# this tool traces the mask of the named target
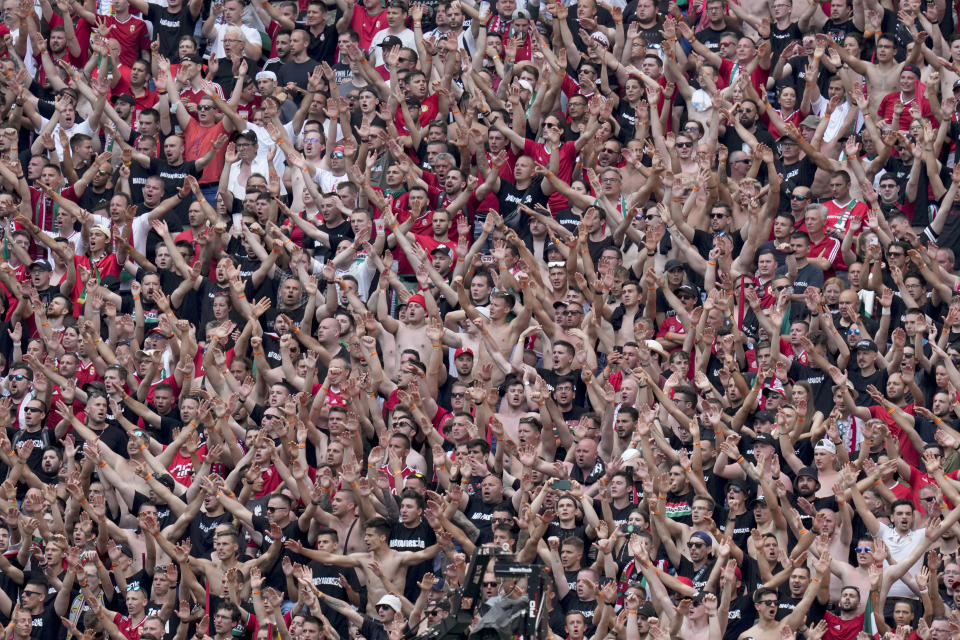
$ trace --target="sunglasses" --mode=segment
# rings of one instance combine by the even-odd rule
[[[17,381],[21,381],[27,378],[24,374],[10,374],[9,376],[8,374],[8,379]]]
[[[344,153],[342,152],[335,152],[331,153],[331,158],[336,159],[340,159],[344,158]]]
[[[738,159],[733,161],[735,163],[750,164],[752,160],[748,159]]]
[[[110,172],[101,170],[98,170],[97,173],[98,176],[105,176],[110,175]]]
[[[852,327],[847,331],[848,335],[856,335],[860,334],[860,329],[856,327]]]
[[[452,393],[450,394],[451,398],[464,398],[466,394],[461,392],[462,393]]]
[[[761,601],[757,602],[758,605],[763,606],[774,606],[774,607],[778,605],[778,601],[776,600],[763,600],[765,601]]]
[[[499,583],[495,581],[486,581],[488,582],[483,582],[482,585],[484,587],[498,587]]]
[[[678,148],[688,148],[693,146],[693,142],[676,142],[675,145]]]
[[[29,412],[44,413],[43,409],[35,407],[25,407],[24,410],[25,412]]]
[[[810,198],[810,196],[808,195],[796,194],[790,197],[794,200],[805,200]]]
[[[304,138],[304,143],[316,143],[320,142],[320,138],[318,137],[306,137],[308,138]]]
[[[691,549],[697,549],[704,548],[707,546],[703,543],[690,542],[686,545]]]
[[[197,108],[198,111],[206,111],[213,110],[215,106],[211,105],[198,105]]]
[[[855,550],[858,553],[869,552],[873,551],[871,547],[856,547]]]
[[[710,214],[710,219],[722,219],[726,217],[726,214]]]

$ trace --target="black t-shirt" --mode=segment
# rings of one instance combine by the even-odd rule
[[[218,525],[230,523],[233,517],[229,512],[225,512],[219,516],[210,516],[205,513],[200,513],[191,521],[188,534],[192,545],[190,555],[199,558],[208,558],[213,551],[213,533]]]
[[[685,557],[682,557],[677,571],[677,577],[684,577],[692,580],[694,589],[698,591],[702,591],[706,585],[714,565],[716,559],[710,558],[698,571],[691,561]]]
[[[195,161],[183,161],[177,165],[171,165],[164,159],[150,158],[150,172],[160,176],[164,184],[164,199],[176,194],[188,176],[200,178],[202,174],[202,169],[198,169]],[[178,206],[165,217],[172,231],[175,225],[171,218],[177,221],[179,230],[188,227],[187,213],[190,204],[195,198],[190,194],[188,197],[182,200]]]
[[[795,358],[791,363],[787,374],[790,380],[797,381],[804,380],[810,384],[814,392],[814,408],[827,416],[833,407],[832,383],[824,371],[813,366],[802,364]]]
[[[327,259],[332,259],[336,252],[339,243],[345,240],[354,241],[354,234],[351,226],[349,220],[345,220],[332,228],[326,224],[320,225],[319,230],[329,234],[330,248],[325,248],[323,252]]]
[[[741,137],[734,126],[728,125],[722,141],[731,152],[739,150],[742,150],[752,154],[752,150]],[[758,121],[752,134],[758,142],[766,145],[772,149],[776,148],[775,141],[765,126],[761,126]],[[763,173],[763,167],[761,167],[761,176]]]
[[[879,365],[875,365],[876,371],[872,374],[868,376],[864,376],[857,363],[855,354],[852,354],[847,369],[848,379],[853,385],[857,393],[855,397],[856,404],[862,406],[869,406],[874,404],[866,389],[868,385],[872,385],[878,389],[885,391],[888,377],[887,370]]]
[[[795,22],[791,22],[786,29],[780,29],[775,23],[771,23],[770,28],[770,38],[772,54],[773,54],[772,63],[775,65],[780,55],[791,42],[802,40],[803,33]]]
[[[735,30],[729,29],[716,30],[709,26],[696,33],[696,39],[714,53],[719,53],[721,38],[724,33],[732,32],[736,34],[739,40],[740,35]]]
[[[193,35],[199,16],[194,17],[190,9],[188,2],[184,2],[179,12],[172,12],[167,8],[151,3],[147,3],[147,11],[143,14],[144,18],[152,23],[154,36],[159,40],[159,52],[168,59],[175,60],[179,58],[178,46],[181,37],[187,35]]]
[[[62,624],[53,606],[45,606],[43,612],[37,615],[32,616],[32,623],[31,640],[56,640],[61,631]]]
[[[312,561],[309,565],[313,576],[312,581],[319,591],[324,594],[344,601],[348,601],[348,596],[339,579],[340,575],[344,576],[351,588],[356,592],[360,592],[360,585],[354,567],[339,567]],[[321,601],[324,614],[330,622],[331,626],[339,633],[341,638],[347,637],[349,629],[349,622],[342,614],[327,606]]]
[[[292,563],[308,564],[309,559],[299,554],[292,553],[285,548],[281,548],[281,552],[272,567],[261,566],[266,583],[283,592],[286,586],[286,579],[282,569],[282,557],[289,557]],[[252,515],[253,528],[263,536],[263,547],[264,553],[274,541],[269,534],[270,524],[266,517],[258,515]],[[296,540],[302,543],[307,543],[305,534],[300,529],[298,521],[295,519],[282,529],[282,540]]]
[[[593,615],[599,604],[597,600],[588,601],[584,601],[579,598],[575,589],[567,593],[567,595],[561,600],[560,605],[566,615],[572,612],[579,612],[583,614],[587,622],[588,627],[592,626]]]
[[[305,62],[300,63],[292,61],[283,64],[277,71],[278,86],[283,87],[288,83],[292,82],[300,87],[306,87],[310,75],[313,71],[320,63],[312,57]]]
[[[114,190],[107,188],[101,193],[96,193],[92,186],[88,186],[78,200],[78,206],[89,211],[95,211],[96,209],[108,204],[114,194]]]
[[[696,229],[694,235],[692,244],[696,247],[705,260],[714,246],[714,238],[720,234],[716,234]],[[734,245],[733,255],[738,255],[742,249],[744,242],[741,230],[737,230],[726,234],[732,241]]]
[[[390,548],[402,552],[408,551],[412,552],[421,551],[436,543],[436,536],[433,530],[422,517],[415,528],[409,528],[402,523],[396,522],[391,525],[391,531],[389,539]],[[413,597],[415,601],[419,594],[418,582],[432,568],[433,560],[428,560],[415,565],[408,566],[404,591],[404,595],[408,600]]]
[[[170,508],[165,503],[156,503],[157,511],[157,520],[161,530],[174,522],[175,518]],[[135,491],[133,502],[133,507],[130,512],[133,514],[139,514],[142,505],[151,501],[148,496]]]
[[[796,598],[791,596],[789,592],[789,586],[785,584],[781,586],[776,619],[781,620],[791,614],[801,602],[802,598]],[[826,607],[817,600],[815,598],[808,611],[805,619],[808,624],[814,624],[823,618],[823,616],[826,611]]]
[[[543,176],[536,176],[526,189],[520,190],[513,184],[501,178],[497,196],[499,203],[499,210],[505,224],[518,233],[527,228],[528,216],[517,209],[520,204],[533,208],[538,204],[543,206],[547,204],[548,197],[542,190]]]
[[[742,633],[754,625],[756,618],[756,610],[751,598],[751,594],[737,596],[731,603],[728,616],[728,621],[723,640],[737,640]]]
[[[464,513],[469,520],[480,530],[481,534],[489,531],[492,527],[491,519],[493,510],[495,509],[498,503],[490,504],[485,503],[479,494],[475,493],[469,497],[467,505]]]
[[[310,34],[310,42],[307,49],[307,52],[311,59],[327,63],[333,65],[336,61],[336,51],[338,35],[337,29],[335,24],[328,24],[319,35],[314,36],[309,30],[306,32]]]
[[[32,472],[37,473],[40,469],[44,449],[48,446],[52,445],[55,441],[53,431],[44,425],[37,431],[33,432],[17,428],[7,428],[7,434],[8,438],[15,449],[21,444],[32,440],[34,447],[27,462],[27,466]]]
[[[836,42],[837,44],[842,46],[843,42],[847,35],[852,33],[862,37],[862,32],[858,30],[851,19],[841,23],[836,22],[832,18],[827,20],[820,31]]]
[[[807,157],[803,157],[802,159],[789,165],[781,162],[777,163],[777,168],[783,182],[782,183],[780,201],[780,209],[784,211],[790,211],[790,199],[794,188],[799,186],[810,187],[813,183],[814,178],[817,168],[815,164]]]

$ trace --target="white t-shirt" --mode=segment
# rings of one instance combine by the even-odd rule
[[[212,47],[214,56],[219,59],[226,56],[223,45],[223,38],[225,37],[226,31],[232,27],[242,32],[244,38],[247,42],[262,46],[263,42],[259,31],[251,27],[244,25],[235,26],[224,24],[217,24],[212,27],[215,33]]]
[[[925,544],[925,528],[916,529],[901,537],[893,527],[881,526],[878,536],[887,544],[891,558],[899,562],[906,558],[919,544]],[[889,596],[916,599],[916,594],[900,580],[890,586]],[[923,563],[922,555],[908,572],[912,573],[919,570]]]
[[[397,34],[390,33],[389,28],[380,31],[375,34],[371,41],[371,49],[375,54],[375,66],[379,67],[384,64],[382,53],[382,48],[379,46],[387,37],[392,35],[400,39],[404,47],[412,50],[417,51],[414,33],[411,29],[405,29]]]
[[[59,123],[56,125],[51,133],[55,144],[55,148],[59,158],[63,158],[63,149],[59,137],[59,131],[62,130],[66,131],[68,141],[73,136],[80,133],[88,135],[92,138],[98,136],[85,121],[77,122],[70,128],[66,129]],[[42,120],[40,128],[36,129],[35,133],[39,134],[47,125],[50,120],[41,116]]]

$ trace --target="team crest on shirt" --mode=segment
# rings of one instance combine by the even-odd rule
[[[136,26],[133,22],[130,26],[130,31],[132,35],[135,32]]]

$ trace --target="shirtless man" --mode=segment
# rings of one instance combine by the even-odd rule
[[[899,90],[899,76],[904,66],[918,64],[920,57],[920,50],[917,46],[913,47],[907,59],[898,63],[895,58],[896,50],[896,43],[889,35],[885,34],[879,36],[876,41],[876,63],[872,63],[851,55],[845,47],[837,45],[835,41],[824,36],[817,38],[828,42],[828,46],[838,53],[842,61],[857,73],[865,77],[867,83],[869,107],[871,112],[875,113],[879,107],[883,97],[889,93]]]
[[[192,558],[162,535],[155,537],[161,549],[181,567],[181,575],[204,574],[208,581],[211,594],[225,597],[224,585],[227,572],[232,569],[237,569],[244,575],[249,575],[249,571],[255,567],[266,570],[273,566],[281,551],[283,534],[279,525],[275,522],[270,525],[269,535],[273,541],[265,554],[242,563],[238,561],[239,547],[239,537],[235,530],[217,532],[214,539],[214,560],[203,558]],[[193,586],[194,596],[203,595],[203,587],[198,583]]]
[[[337,491],[330,500],[330,510],[325,510],[318,505],[314,515],[315,519],[324,526],[336,531],[340,543],[339,550],[345,553],[362,553],[362,537],[359,533],[364,521],[368,519],[367,512],[373,513],[370,500],[359,501],[351,490],[344,488]],[[313,495],[313,504],[322,499],[319,495]],[[360,506],[362,501],[367,507]],[[330,494],[322,493],[323,497]]]
[[[379,320],[385,330],[396,337],[396,350],[398,354],[410,349],[421,354],[431,354],[432,341],[427,336],[428,304],[425,295],[415,294],[408,298],[405,315],[405,320],[401,321],[393,318],[388,314],[380,314]],[[435,305],[431,297],[431,303],[435,310]]]
[[[781,627],[786,626],[795,630],[802,625],[821,585],[821,581],[830,579],[829,567],[830,557],[829,553],[825,553],[813,564],[817,575],[809,583],[801,601],[791,613],[780,621],[776,620],[776,615],[778,611],[779,598],[777,593],[774,589],[761,588],[754,592],[753,600],[757,612],[758,619],[756,624],[747,630],[741,633],[738,640],[749,638],[756,640],[779,640]]]
[[[364,541],[369,551],[342,555],[308,549],[304,549],[298,541],[290,540],[286,541],[286,548],[293,553],[303,555],[318,562],[359,569],[365,577],[368,591],[367,615],[376,616],[376,603],[390,591],[379,576],[382,575],[400,588],[405,584],[407,568],[434,558],[441,549],[437,543],[418,552],[397,552],[389,547],[388,540],[391,529],[386,519],[376,518],[366,523],[364,529]]]
[[[496,345],[500,354],[504,357],[509,359],[512,351],[521,333],[528,327],[531,316],[531,310],[509,293],[505,291],[497,291],[491,295],[488,309],[490,320],[486,325],[486,330]],[[471,320],[482,319],[481,315],[472,304],[468,294],[464,288],[462,277],[457,277],[454,282],[459,298],[461,306]],[[507,322],[506,317],[516,305],[520,306],[515,318],[511,322]]]

